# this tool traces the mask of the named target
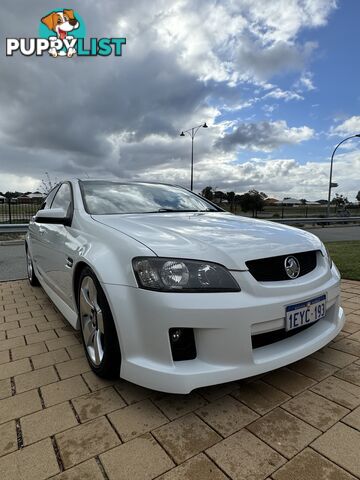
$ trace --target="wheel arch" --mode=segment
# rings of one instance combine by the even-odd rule
[[[80,277],[82,271],[86,268],[90,268],[96,275],[98,279],[98,275],[93,268],[93,267],[83,260],[81,260],[75,265],[73,273],[72,287],[77,313],[79,313],[78,297],[78,293]]]
[[[111,309],[111,302],[109,302],[108,294],[106,290],[103,285],[103,281],[99,272],[93,265],[87,262],[82,258],[75,266],[73,271],[72,290],[74,298],[74,302],[78,316],[78,328],[80,328],[79,310],[78,299],[78,293],[80,277],[82,272],[85,268],[89,268],[94,274],[101,285],[106,298],[110,309]]]
[[[87,262],[82,259],[75,265],[73,272],[73,285],[72,285],[75,302],[77,313],[77,325],[79,330],[81,329],[79,309],[79,295],[78,295],[80,284],[81,276],[84,269],[89,269],[93,274],[96,278],[99,283],[106,302],[112,318],[113,327],[117,338],[118,347],[119,351],[120,359],[121,361],[121,342],[119,334],[118,327],[113,314],[112,304],[109,300],[109,295],[106,288],[104,288],[104,283],[102,283],[102,278],[97,269]],[[119,373],[118,371],[117,376],[118,378]]]

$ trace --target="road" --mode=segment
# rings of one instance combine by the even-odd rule
[[[360,226],[340,226],[338,227],[329,227],[311,228],[307,228],[306,230],[318,236],[323,242],[343,241],[360,240]]]
[[[26,264],[24,246],[22,245],[9,245],[5,246],[0,246],[0,281],[13,280],[26,278]],[[360,240],[360,226],[350,226],[346,227],[342,226],[341,227],[315,228],[308,229],[306,230],[318,236],[321,240],[326,242],[350,240]]]
[[[8,245],[6,246],[0,246],[0,281],[4,281],[15,280],[26,278],[26,265],[25,252],[24,245]]]

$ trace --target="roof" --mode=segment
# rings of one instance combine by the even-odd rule
[[[285,204],[302,204],[301,200],[300,200],[293,198],[288,198],[279,201],[276,203]]]
[[[45,195],[46,194],[38,193],[31,193],[26,196],[29,198],[43,198]]]

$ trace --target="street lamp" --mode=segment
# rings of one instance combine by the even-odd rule
[[[197,133],[200,128],[208,128],[208,127],[205,121],[204,123],[200,125],[181,132],[180,136],[185,138],[185,133],[189,134],[191,138],[192,143],[191,150],[191,177],[190,188],[192,192],[193,190],[193,175],[194,155],[194,139]]]
[[[331,192],[331,188],[337,187],[338,185],[337,183],[333,183],[332,181],[332,177],[333,165],[334,156],[337,150],[342,144],[348,140],[353,138],[360,137],[360,134],[356,134],[348,137],[343,140],[339,143],[337,145],[333,151],[331,158],[330,172],[329,183],[328,194],[327,211],[327,215],[329,218],[330,214],[330,210]]]

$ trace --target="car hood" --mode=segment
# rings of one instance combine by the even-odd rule
[[[211,261],[223,264],[230,269],[247,269],[245,262],[249,260],[320,249],[322,245],[321,241],[314,235],[305,231],[273,222],[246,218],[220,212],[204,213],[178,213],[171,213],[108,215],[99,215],[93,216],[94,220],[113,228],[135,239],[148,247],[158,256],[164,257],[187,258]]]

